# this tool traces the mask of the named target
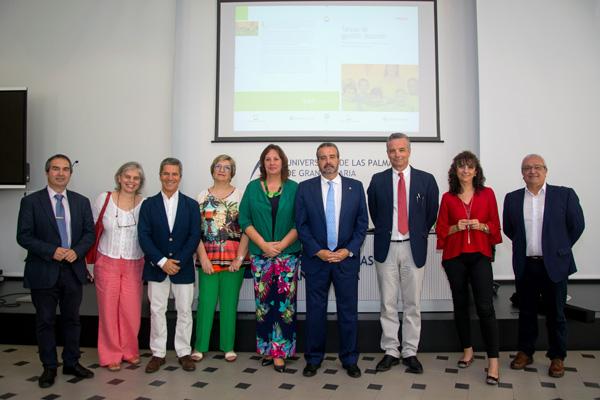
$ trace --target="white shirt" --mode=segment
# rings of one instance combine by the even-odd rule
[[[393,168],[392,167],[393,177],[393,215],[391,240],[404,240],[409,239],[410,235],[408,231],[406,235],[401,234],[398,229],[398,184],[400,179],[398,174],[401,173]],[[409,164],[402,172],[404,177],[406,192],[407,218],[408,218],[409,205],[410,193],[410,188],[411,168]]]
[[[339,174],[330,182],[333,182],[334,197],[335,205],[335,218],[336,236],[340,237],[339,236],[339,220],[341,207],[342,193],[342,182],[341,177]],[[321,183],[324,211],[326,211],[327,203],[327,196],[329,189],[329,181],[321,175]]]
[[[60,194],[64,196],[62,200],[63,207],[65,212],[65,221],[67,229],[67,232],[69,247],[71,247],[71,223],[70,209],[66,190],[61,193],[54,191],[51,187],[47,186],[47,188],[51,202],[54,215],[56,218],[56,210],[57,200],[54,196],[56,194]]]
[[[542,229],[545,204],[546,184],[544,184],[536,196],[525,187],[523,210],[526,238],[526,256],[542,256]]]
[[[160,191],[162,196],[167,218],[170,232],[172,232],[177,212],[179,192],[178,190],[169,198],[164,192]]]
[[[169,198],[164,192],[160,191],[162,196],[168,222],[169,227],[169,231],[172,232],[177,212],[179,192],[178,190]],[[156,263],[162,268],[167,261],[167,257],[164,257]]]
[[[137,223],[139,220],[139,214],[142,202],[141,202],[133,209],[128,211],[118,208],[111,195],[102,220],[104,226],[104,230],[99,242],[98,251],[104,255],[116,259],[138,260],[144,256],[138,241],[137,228]],[[98,219],[106,198],[106,192],[102,192],[95,200],[93,210],[94,222]],[[117,219],[117,210],[118,212],[118,222]]]

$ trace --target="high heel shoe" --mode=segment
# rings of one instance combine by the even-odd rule
[[[283,359],[278,359],[276,360],[281,360],[282,364],[279,365],[273,361],[273,366],[274,370],[280,373],[284,373],[286,368],[285,360]]]
[[[486,375],[485,381],[487,385],[497,386],[499,383],[499,379],[500,373],[498,365],[495,365],[495,368],[491,369],[489,364],[488,366],[489,367],[485,369]],[[495,372],[497,376],[494,376],[489,373],[491,372]]]
[[[263,357],[263,359],[261,361],[261,365],[263,366],[267,366],[273,364],[274,362],[272,357]]]
[[[474,357],[472,357],[468,360],[460,360],[457,362],[457,366],[462,369],[468,368],[473,362],[474,361]]]

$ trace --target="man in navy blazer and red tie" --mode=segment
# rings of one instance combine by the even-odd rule
[[[170,291],[174,293],[177,316],[174,345],[179,362],[185,371],[195,371],[195,366],[191,356],[191,338],[193,327],[192,308],[194,289],[195,274],[193,257],[200,240],[200,214],[198,202],[178,191],[182,175],[182,162],[175,158],[165,158],[160,165],[159,174],[162,187],[161,192],[143,202],[140,211],[138,233],[140,245],[145,255],[143,277],[148,283],[148,295],[150,303],[151,324],[150,329],[150,348],[153,355],[144,370],[148,373],[155,373],[165,362],[167,339],[167,329],[166,314]]]
[[[421,374],[424,368],[416,357],[420,340],[421,320],[420,305],[425,265],[427,256],[427,244],[429,232],[437,218],[439,190],[434,177],[428,173],[409,166],[411,146],[408,136],[402,133],[392,133],[386,143],[388,157],[392,167],[373,176],[367,191],[369,211],[375,228],[374,243],[374,252],[380,295],[380,320],[382,329],[381,348],[386,353],[376,367],[377,372],[387,371],[393,366],[399,364],[401,356],[407,372]],[[402,344],[398,337],[400,323],[398,314],[399,288],[401,292],[403,307],[402,332]]]
[[[360,265],[360,249],[365,237],[368,224],[368,216],[363,186],[359,181],[341,176],[338,172],[339,166],[339,151],[334,143],[322,143],[317,149],[317,161],[321,175],[300,183],[297,191],[295,204],[296,228],[303,247],[301,262],[306,284],[306,330],[305,353],[306,366],[303,371],[303,376],[310,377],[315,375],[323,360],[325,351],[326,335],[328,294],[332,282],[335,289],[340,344],[339,359],[350,377],[357,378],[362,375],[358,365],[357,339],[358,301],[358,281]]]
[[[31,289],[31,296],[36,312],[36,334],[38,342],[39,354],[44,370],[38,380],[39,387],[46,388],[54,385],[58,364],[55,331],[56,310],[59,306],[64,340],[63,357],[63,374],[74,375],[79,378],[91,378],[95,374],[79,364],[80,352],[79,346],[81,329],[79,314],[79,309],[82,298],[82,286],[86,281],[87,274],[85,256],[95,239],[94,224],[89,199],[75,192],[66,189],[72,173],[72,164],[69,158],[62,154],[56,154],[48,159],[45,165],[48,186],[23,198],[20,207],[17,229],[17,242],[27,250],[24,275],[24,286]]]
[[[546,184],[547,167],[543,158],[536,154],[530,154],[523,159],[521,169],[526,188],[517,190],[507,194],[504,201],[503,226],[504,233],[512,240],[513,250],[513,267],[520,312],[519,317],[518,352],[510,365],[512,369],[523,369],[532,362],[538,333],[537,315],[540,296],[544,307],[549,347],[546,355],[551,361],[548,373],[551,377],[559,378],[564,375],[564,360],[566,356],[567,336],[567,327],[564,309],[566,301],[568,276],[576,271],[572,248],[583,233],[585,225],[583,212],[574,189]]]

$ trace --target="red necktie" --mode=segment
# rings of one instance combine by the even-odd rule
[[[406,187],[404,177],[402,172],[399,173],[398,190],[398,231],[403,235],[407,234],[409,230],[408,225],[407,204]]]

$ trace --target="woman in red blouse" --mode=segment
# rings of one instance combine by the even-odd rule
[[[501,242],[500,225],[495,195],[492,189],[484,186],[485,178],[478,159],[472,152],[464,151],[454,158],[448,173],[449,189],[442,197],[436,228],[438,249],[443,249],[442,262],[452,291],[455,323],[464,354],[457,364],[461,368],[468,368],[473,361],[473,349],[471,339],[469,309],[469,295],[468,286],[471,285],[473,295],[488,358],[488,370],[485,383],[496,386],[499,376],[499,367],[498,363],[499,345],[498,330],[493,303],[493,274],[491,264],[492,246]]]

